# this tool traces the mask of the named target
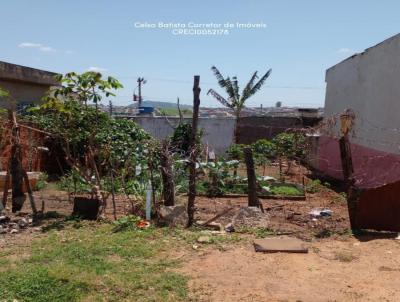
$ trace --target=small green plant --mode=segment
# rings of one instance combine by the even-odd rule
[[[335,260],[339,260],[341,262],[345,262],[347,263],[352,261],[356,259],[356,257],[349,251],[337,251],[333,254],[335,254]]]
[[[41,190],[45,188],[48,183],[47,184],[48,177],[47,173],[43,172],[39,175],[38,181],[37,181],[34,189],[37,190]]]
[[[320,239],[324,238],[328,238],[332,236],[333,234],[333,232],[329,230],[325,229],[320,231],[316,234],[315,233],[315,237]]]
[[[137,216],[133,215],[126,215],[128,216],[124,216],[113,222],[114,228],[113,227],[113,232],[118,232],[132,230],[136,230],[137,228],[138,223],[141,221],[141,218]]]
[[[320,191],[322,187],[321,181],[318,179],[314,179],[316,180],[309,181],[306,186],[306,192],[309,193],[316,193]]]

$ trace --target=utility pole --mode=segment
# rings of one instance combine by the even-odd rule
[[[138,95],[139,93],[138,100],[138,107],[141,107],[142,105],[142,99],[141,88],[142,84],[145,84],[146,82],[146,81],[143,77],[139,77],[137,80],[138,86]]]

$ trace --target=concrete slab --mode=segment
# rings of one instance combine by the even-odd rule
[[[258,239],[254,240],[254,247],[256,252],[273,253],[279,252],[296,253],[308,253],[308,245],[303,241],[299,239],[290,237],[271,237],[273,238]]]

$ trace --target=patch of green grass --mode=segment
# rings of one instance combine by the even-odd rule
[[[74,280],[69,279],[71,278],[61,278],[52,275],[46,267],[27,266],[19,271],[14,270],[3,274],[0,278],[0,297],[5,301],[11,301],[15,300],[26,301],[50,301],[48,302],[57,301],[64,302],[76,301],[84,294],[88,291],[88,284],[85,282]]]
[[[0,300],[39,301],[181,301],[187,301],[187,282],[186,277],[176,273],[172,270],[180,263],[160,257],[161,253],[177,247],[176,242],[164,239],[172,237],[167,229],[150,228],[143,230],[132,230],[121,232],[113,232],[113,225],[93,222],[81,222],[81,227],[77,229],[72,226],[77,222],[71,221],[63,221],[64,227],[61,231],[54,229],[48,231],[45,238],[34,240],[29,250],[30,257],[10,259],[4,262],[0,276]],[[18,252],[18,248],[12,248]]]
[[[272,186],[270,190],[270,191],[273,195],[286,196],[300,196],[304,194],[301,191],[295,187],[291,186],[280,185],[278,186]]]

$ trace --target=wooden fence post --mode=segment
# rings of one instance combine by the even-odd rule
[[[257,194],[257,185],[254,164],[252,151],[250,147],[246,147],[245,149],[244,147],[244,154],[247,171],[248,183],[248,206],[251,207],[259,207],[260,203]]]
[[[200,92],[201,90],[199,86],[200,80],[200,76],[196,75],[198,76],[194,76],[193,95],[193,111],[192,124],[190,144],[190,149],[189,178],[189,182],[188,203],[187,207],[188,217],[188,227],[192,226],[194,221],[195,202],[196,190],[196,172],[197,152],[198,152],[196,143],[198,119],[200,102]]]

